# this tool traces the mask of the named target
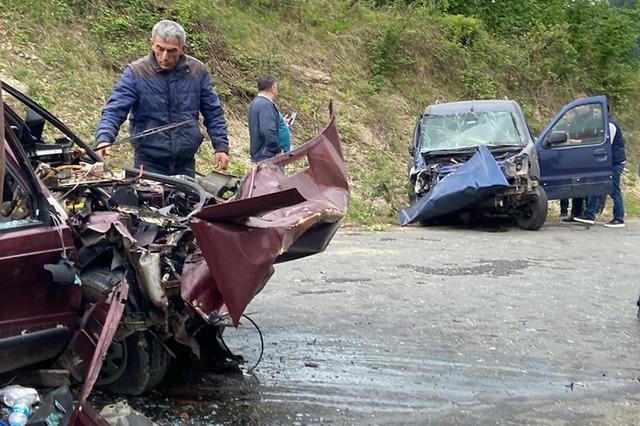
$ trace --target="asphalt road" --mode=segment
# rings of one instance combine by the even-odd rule
[[[640,223],[630,223],[626,229],[588,228],[551,221],[538,233],[514,229],[413,228],[371,233],[342,230],[323,254],[277,266],[275,277],[249,307],[250,316],[259,324],[265,339],[264,359],[253,374],[205,375],[186,385],[170,384],[152,397],[129,401],[161,424],[537,424],[639,424],[640,405],[640,324],[635,303],[640,292]],[[249,325],[226,337],[230,346],[244,352],[249,362],[257,360],[259,336]]]

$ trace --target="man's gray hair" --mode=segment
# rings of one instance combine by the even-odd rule
[[[184,47],[186,40],[186,34],[184,29],[181,25],[174,21],[168,20],[161,20],[154,25],[151,35],[152,39],[158,37],[167,42],[173,40],[178,39],[179,41],[180,47]]]

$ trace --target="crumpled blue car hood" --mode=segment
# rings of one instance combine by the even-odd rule
[[[426,221],[454,211],[459,210],[498,192],[509,184],[503,172],[491,153],[486,147],[481,145],[476,153],[464,164],[446,176],[438,183],[424,196],[420,198],[412,205],[400,211],[399,216],[400,224],[404,226],[416,222]]]

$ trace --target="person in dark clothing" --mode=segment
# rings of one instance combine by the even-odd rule
[[[277,107],[274,102],[278,94],[278,88],[276,80],[273,76],[266,75],[259,78],[257,84],[259,93],[250,104],[248,108],[248,122],[250,138],[250,152],[251,160],[256,162],[273,157],[282,152],[279,140],[279,128],[281,115]]]
[[[195,175],[195,155],[204,139],[198,125],[199,113],[204,117],[204,123],[215,150],[214,167],[226,169],[229,161],[227,127],[221,102],[213,88],[209,73],[200,61],[184,53],[186,35],[184,29],[178,23],[163,19],[153,27],[151,38],[151,53],[127,65],[115,86],[102,114],[96,133],[96,151],[101,155],[108,154],[122,124],[129,114],[131,141],[135,153],[134,167],[144,166],[144,170],[167,175],[185,174],[191,176]],[[170,124],[177,124],[172,128],[138,138],[134,136],[146,131]]]
[[[584,198],[575,198],[571,200],[571,210],[569,213],[569,199],[560,199],[560,215],[563,222],[572,222],[574,217],[582,216],[584,213]]]
[[[568,134],[569,138],[581,140],[585,135],[595,133],[591,130],[592,124],[592,111],[588,105],[582,105],[570,110],[569,123],[564,129]],[[586,202],[585,198],[573,198],[571,201],[571,211],[569,211],[569,199],[561,199],[560,202],[561,217],[563,222],[573,222],[574,218],[584,215]],[[581,93],[573,100],[582,100],[588,97],[586,93]]]
[[[611,195],[613,202],[613,219],[604,225],[607,227],[614,227],[618,228],[625,227],[624,218],[624,204],[621,186],[621,177],[624,170],[626,159],[624,144],[624,139],[620,125],[609,112],[608,118],[609,130],[612,147],[612,166],[613,188]],[[587,202],[587,209],[584,216],[574,218],[575,221],[588,224],[595,223],[596,214],[599,207],[599,197],[588,197]]]

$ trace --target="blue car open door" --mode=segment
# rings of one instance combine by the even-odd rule
[[[549,199],[560,199],[602,195],[612,193],[612,172],[611,145],[609,134],[607,101],[605,96],[594,96],[570,102],[558,113],[536,141],[536,146],[540,167],[540,181]]]

